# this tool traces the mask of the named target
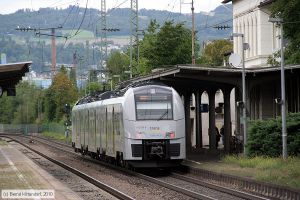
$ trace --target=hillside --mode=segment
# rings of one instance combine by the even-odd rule
[[[32,69],[38,72],[42,72],[49,71],[49,66],[51,62],[51,41],[49,36],[36,36],[32,31],[24,32],[15,30],[16,27],[47,28],[62,26],[62,29],[57,30],[56,35],[69,36],[74,36],[66,41],[57,37],[57,63],[62,64],[73,64],[73,54],[76,52],[81,61],[78,64],[82,71],[85,66],[99,64],[100,55],[99,50],[101,45],[99,37],[100,35],[100,27],[99,11],[95,9],[86,9],[72,6],[65,9],[42,8],[38,11],[31,12],[30,10],[20,10],[12,14],[4,15],[0,15],[0,52],[6,53],[8,62],[17,62],[29,60],[33,61]],[[212,39],[229,37],[233,29],[223,30],[217,30],[211,26],[226,21],[229,21],[223,25],[227,25],[232,26],[232,17],[231,8],[227,9],[221,6],[208,14],[202,13],[196,13],[195,17],[197,34],[199,42]],[[130,33],[130,25],[129,23],[130,9],[126,8],[120,9],[108,10],[107,21],[107,28],[117,28],[121,30],[117,32],[108,32],[109,43],[115,42],[121,48],[129,43],[128,36]],[[151,19],[156,19],[161,25],[167,20],[173,20],[176,22],[184,22],[187,27],[191,27],[191,16],[186,14],[175,13],[164,11],[141,9],[139,12],[139,22],[141,31],[146,29]],[[80,27],[80,34],[74,35]],[[43,33],[51,33],[48,31],[40,31]]]
[[[86,13],[84,8],[74,6],[70,6],[65,9],[42,8],[38,11],[20,10],[12,14],[4,15],[0,15],[0,35],[10,34],[23,36],[31,36],[32,33],[25,34],[15,30],[16,26],[27,27],[29,26],[33,28],[57,27],[62,25],[64,29],[75,30],[79,27],[84,15],[84,19],[80,29],[82,29],[97,33],[98,37],[100,28],[99,10],[93,9],[87,9]],[[232,25],[232,20],[231,4],[228,10],[222,6],[217,7],[215,10],[211,11],[208,15],[204,13],[196,13],[195,15],[196,27],[200,41],[210,39],[228,37],[229,33],[231,33],[231,29],[227,30],[218,30],[210,27],[213,25],[229,20],[226,24]],[[156,19],[161,24],[167,20],[173,20],[176,22],[184,22],[189,27],[191,27],[191,16],[186,14],[174,13],[165,11],[141,9],[139,12],[139,21],[140,29],[146,29],[151,19]],[[129,24],[130,8],[119,8],[112,10],[108,10],[107,23],[107,28],[119,28],[121,31],[108,33],[108,35],[120,35],[124,36],[130,34],[130,26]]]

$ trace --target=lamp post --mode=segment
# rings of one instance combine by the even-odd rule
[[[283,19],[281,18],[269,18],[269,22],[275,23],[280,26],[281,32],[280,38],[281,42],[281,99],[279,103],[280,105],[281,103],[282,130],[282,153],[283,159],[287,159],[287,139],[286,120],[286,108],[285,89],[285,79],[284,62],[284,58],[283,45],[284,47],[283,38]]]
[[[244,51],[248,49],[249,45],[245,43],[244,42],[244,34],[240,33],[234,33],[233,32],[232,37],[241,37],[242,39],[241,45],[242,55],[242,97],[243,105],[242,103],[243,109],[243,117],[242,122],[243,120],[243,126],[244,150],[244,155],[247,155],[246,151],[246,147],[245,147],[247,143],[247,124],[246,107],[246,92],[245,71],[245,70]]]

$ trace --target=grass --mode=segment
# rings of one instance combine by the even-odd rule
[[[239,176],[246,177],[256,180],[295,188],[300,190],[300,157],[291,157],[286,160],[280,158],[260,157],[247,158],[243,157],[233,156],[225,156],[220,162],[216,164],[209,163],[205,163],[201,166],[205,169],[228,174]]]
[[[66,142],[71,143],[71,136],[70,134],[68,138],[66,138],[64,134],[60,133],[52,132],[42,132],[41,136],[42,134],[42,136],[57,140]]]
[[[7,142],[3,140],[0,138],[0,146],[3,145],[7,145]]]

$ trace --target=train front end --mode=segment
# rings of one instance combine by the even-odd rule
[[[125,134],[124,143],[125,147],[124,158],[131,165],[135,167],[170,167],[179,165],[186,155],[185,148],[185,121],[183,104],[180,97],[174,89],[166,86],[150,85],[130,89],[126,92],[124,106],[124,124]]]

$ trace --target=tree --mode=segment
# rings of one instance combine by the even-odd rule
[[[58,122],[63,119],[64,111],[64,105],[68,103],[69,104],[73,104],[77,99],[77,90],[68,77],[66,71],[64,67],[62,67],[58,74],[56,74],[53,80],[53,82],[49,89],[47,90],[46,95],[46,101],[45,106],[46,114],[48,118],[49,121],[53,121],[53,120]]]
[[[0,99],[0,105],[1,103],[0,110],[0,123],[7,124],[13,123],[12,122],[14,117],[14,113],[16,108],[15,104],[16,104],[15,98],[14,97],[6,96],[3,95]]]
[[[1,103],[0,112],[0,123],[10,124],[12,123],[17,124],[36,123],[40,122],[38,118],[42,111],[41,107],[44,93],[43,90],[34,85],[27,81],[21,81],[16,87],[16,96],[10,97],[12,96],[5,96],[3,95],[0,99],[0,105]]]
[[[197,63],[212,66],[222,66],[224,58],[224,53],[226,53],[232,51],[233,47],[233,43],[227,40],[223,39],[221,40],[216,40],[212,42],[205,47],[201,56],[200,59],[197,60]]]
[[[151,21],[141,45],[140,55],[148,60],[147,64],[151,66],[151,68],[157,68],[165,65],[169,65],[184,64],[191,63],[192,58],[191,57],[192,50],[191,49],[192,44],[191,37],[191,31],[184,27],[184,23],[180,23],[176,24],[172,21],[166,21],[158,32],[159,26],[156,21]],[[196,44],[196,56],[200,46]]]
[[[191,37],[191,30],[184,27],[184,23],[180,23],[176,24],[172,21],[166,21],[162,27],[155,20],[151,20],[151,21],[144,35],[143,40],[139,42],[139,63],[137,63],[137,54],[136,56],[137,49],[134,50],[132,68],[133,75],[144,75],[149,73],[152,69],[173,65],[180,64],[184,64],[191,63],[192,58],[191,57],[192,52],[191,48],[192,44]],[[108,60],[107,65],[111,75],[121,75],[121,80],[125,79],[129,76],[124,74],[123,72],[129,70],[128,67],[130,63],[128,52],[125,55],[117,51],[112,53]],[[196,42],[195,49],[195,54],[197,55],[199,51],[199,46]]]
[[[39,99],[38,96],[38,92],[36,91],[40,90],[34,85],[26,81],[19,83],[16,89],[17,90],[16,99],[15,97],[17,107],[14,113],[14,118],[12,122],[12,123],[19,124],[26,124],[33,123],[36,121],[37,117],[36,106]]]
[[[75,87],[77,88],[77,83],[76,70],[73,68],[71,68],[69,78],[70,76],[70,79]]]
[[[120,75],[121,80],[123,80],[130,75],[124,73],[126,72],[124,71],[128,71],[130,62],[129,57],[128,55],[119,51],[114,51],[110,56],[108,59],[107,63],[107,67],[109,70],[110,77],[111,76],[116,75]]]
[[[286,63],[289,64],[299,64],[300,62],[300,28],[299,23],[300,17],[299,13],[300,5],[300,1],[298,0],[276,0],[271,6],[271,16],[274,17],[279,17],[283,19],[283,22],[284,36],[288,41],[288,43],[286,47],[285,52]]]
[[[147,29],[146,30],[143,40],[140,43],[140,59],[143,58],[147,61],[144,61],[150,69],[149,71],[151,71],[152,66],[156,64],[153,64],[158,62],[158,60],[156,51],[157,39],[157,34],[160,26],[157,22],[156,20],[151,20],[149,25]]]

